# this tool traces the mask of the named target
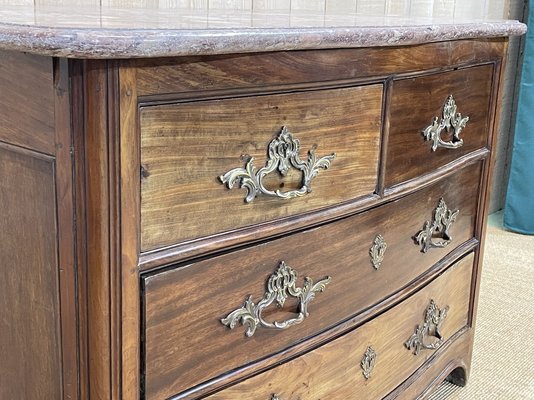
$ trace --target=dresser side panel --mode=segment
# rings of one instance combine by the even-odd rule
[[[53,58],[12,52],[0,52],[0,141],[18,145],[44,153],[53,155],[55,151],[55,137],[53,75]]]
[[[0,398],[33,400],[48,399],[60,399],[62,395],[59,316],[56,213],[54,171],[54,160],[10,146],[1,145],[0,150],[0,202],[2,209],[0,216],[0,269],[2,276],[0,283],[0,351],[2,358],[0,365]]]

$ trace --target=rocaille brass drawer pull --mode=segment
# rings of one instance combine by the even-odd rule
[[[441,327],[447,315],[449,309],[449,305],[440,310],[433,299],[432,299],[425,312],[425,317],[423,325],[418,325],[414,333],[405,343],[406,348],[409,350],[413,350],[413,354],[417,355],[421,349],[425,349],[436,350],[443,342],[443,338],[441,332]],[[425,341],[428,336],[433,336],[437,338],[437,340],[430,344],[425,343]]]
[[[323,292],[326,286],[332,278],[328,276],[314,284],[312,279],[308,277],[304,277],[304,286],[300,288],[295,287],[297,276],[296,272],[282,261],[275,273],[270,276],[267,283],[267,289],[262,299],[255,305],[252,301],[252,296],[248,296],[243,306],[232,312],[220,321],[232,330],[240,320],[242,325],[247,326],[246,333],[246,337],[251,337],[255,332],[258,326],[271,329],[286,329],[293,325],[301,323],[308,315],[308,304],[314,299],[317,292]],[[268,307],[276,300],[277,306],[282,307],[289,296],[294,297],[299,299],[298,312],[298,316],[281,322],[276,321],[272,322],[265,321],[262,316],[263,310]]]
[[[426,253],[431,248],[444,248],[453,240],[449,233],[450,227],[457,217],[460,210],[451,211],[447,206],[443,198],[441,198],[434,212],[434,218],[431,222],[427,220],[423,225],[423,229],[416,234],[413,238],[416,244],[422,246],[421,252]],[[437,238],[440,238],[444,240],[434,240]]]
[[[247,188],[246,204],[253,201],[258,194],[287,199],[299,197],[311,192],[311,182],[317,175],[320,169],[327,169],[336,156],[335,153],[317,159],[314,147],[308,151],[308,156],[306,161],[302,161],[299,156],[300,142],[288,131],[287,127],[283,126],[278,136],[270,142],[268,149],[268,159],[264,167],[257,170],[255,166],[253,157],[249,159],[244,168],[236,168],[229,171],[219,177],[221,182],[231,189],[237,184],[242,188]],[[285,176],[291,166],[303,173],[301,188],[283,192],[279,190],[270,190],[265,187],[263,181],[264,177],[277,169],[282,176]]]
[[[461,147],[463,145],[463,141],[459,136],[462,130],[466,125],[469,120],[469,117],[462,117],[461,113],[457,113],[457,106],[452,95],[449,95],[442,111],[442,118],[438,121],[439,117],[434,117],[431,124],[422,131],[425,140],[428,140],[432,141],[432,151],[436,151],[438,147],[453,149]],[[450,133],[452,128],[453,135],[451,141],[444,141],[441,136],[444,130],[448,133]]]

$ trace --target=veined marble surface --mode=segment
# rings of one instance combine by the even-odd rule
[[[103,6],[85,7],[20,6],[8,5],[5,0],[0,0],[0,49],[21,51],[45,55],[75,58],[127,58],[236,53],[286,50],[407,45],[458,39],[499,37],[521,35],[526,32],[526,26],[520,22],[507,20],[409,19],[390,17],[370,17],[347,13],[339,14],[322,11],[242,10],[185,7],[181,8],[111,8]]]

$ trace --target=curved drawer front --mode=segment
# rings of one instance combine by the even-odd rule
[[[377,303],[411,282],[458,245],[473,237],[481,169],[480,162],[462,169],[452,176],[411,195],[373,210],[310,230],[152,275],[144,277],[145,341],[145,393],[148,399],[166,398],[236,368],[291,346]],[[430,229],[438,214],[441,228]],[[446,202],[447,210],[439,209],[440,198]],[[386,246],[375,240],[380,233]],[[431,241],[420,240],[426,231]],[[273,327],[274,320],[285,328]]]
[[[489,131],[489,111],[494,67],[490,65],[486,65],[408,79],[394,81],[392,92],[389,123],[389,135],[386,165],[385,186],[389,187],[430,172],[470,152],[487,146]]]
[[[280,400],[359,399],[379,400],[405,380],[449,338],[467,325],[473,260],[473,254],[470,254],[418,293],[360,328],[313,351],[280,366],[213,395],[207,398],[214,400],[255,399],[270,400],[274,398]],[[424,344],[434,349],[421,349],[416,355],[407,343],[418,328],[422,328],[425,323],[425,319],[429,320],[423,340]],[[426,315],[436,316],[434,324]],[[434,330],[439,323],[438,335]]]
[[[358,87],[231,99],[211,100],[178,104],[143,107],[140,112],[142,177],[141,182],[141,248],[145,251],[191,239],[313,210],[373,193],[376,187],[379,150],[382,91],[382,84]]]

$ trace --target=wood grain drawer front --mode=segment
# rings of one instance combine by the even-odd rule
[[[399,80],[393,83],[389,123],[389,139],[386,165],[385,186],[389,187],[430,172],[468,153],[487,145],[489,133],[489,112],[493,73],[493,64],[408,79]],[[457,126],[465,124],[457,139],[453,138],[454,129],[452,125],[447,133],[445,126],[448,118],[444,118],[444,108],[447,104],[447,110],[453,110],[453,104],[449,99],[449,95],[456,106],[456,112],[451,113],[458,118]],[[423,132],[433,124],[434,118],[438,118],[434,126],[427,131],[428,141]],[[457,114],[461,114],[461,119],[470,118],[462,122]],[[443,143],[436,139],[439,134]],[[441,122],[443,129],[438,128]],[[459,140],[464,141],[460,145]]]
[[[141,248],[145,251],[191,239],[321,208],[374,192],[377,178],[382,94],[382,85],[367,86],[306,92],[144,107],[140,110],[142,175],[141,190]],[[248,191],[238,188],[239,183],[231,190],[218,177],[236,168],[244,168],[252,156],[256,174],[267,164],[269,144],[281,133],[284,126],[300,144],[299,158],[306,163],[309,150],[315,149],[316,159],[336,153],[327,171],[318,166],[318,175],[310,179],[313,191],[296,198],[286,199],[260,194],[247,204],[244,199]],[[287,176],[283,177],[277,168],[262,179],[263,186],[272,191],[288,192],[302,187],[304,173],[296,169],[294,163],[288,162]],[[291,151],[288,137],[275,151],[275,156]]]
[[[435,350],[421,349],[417,355],[405,344],[412,338],[417,328],[424,325],[426,311],[433,302],[437,308],[435,314],[443,316],[444,309],[448,307],[446,315],[442,320],[441,329],[442,343],[467,325],[471,283],[472,266],[474,257],[471,253],[418,293],[358,329],[315,350],[280,366],[213,395],[207,398],[214,400],[259,399],[272,400],[274,394],[281,400],[360,399],[376,400],[382,398],[406,379],[433,354]],[[435,345],[439,347],[440,342],[435,335],[434,326],[431,322],[424,336],[424,345]],[[365,378],[361,363],[366,357],[365,370],[369,378]],[[374,357],[370,355],[374,351]]]
[[[161,96],[165,94],[186,93],[196,93],[200,90],[229,90],[242,89],[255,90],[259,87],[271,87],[275,85],[291,85],[383,76],[420,70],[441,69],[448,66],[496,59],[502,57],[504,45],[504,39],[475,39],[422,44],[414,46],[340,49],[300,50],[254,53],[250,54],[230,54],[207,56],[130,60],[136,69],[137,94],[141,96]]]
[[[148,399],[166,398],[231,370],[280,351],[306,339],[377,303],[414,280],[455,247],[473,237],[481,168],[481,163],[476,163],[459,171],[454,175],[420,191],[379,208],[313,229],[153,275],[144,277],[145,353],[145,392]],[[326,278],[331,277],[323,292],[319,292],[308,304],[309,315],[300,323],[284,330],[270,329],[259,325],[251,337],[245,337],[245,328],[238,319],[233,330],[222,324],[220,320],[243,306],[249,295],[255,306],[264,298],[270,277],[277,269],[282,261],[297,272],[296,287],[303,288],[305,276],[311,278],[314,284]],[[424,229],[425,221],[432,221],[440,198],[444,198],[452,211],[460,210],[448,232],[452,238],[450,246],[430,248],[425,254],[413,238]],[[282,308],[277,309],[275,301],[261,313],[266,321],[282,321],[297,317],[298,300],[290,296]],[[371,263],[370,249],[377,234],[382,234],[388,245],[383,260],[377,270]]]

